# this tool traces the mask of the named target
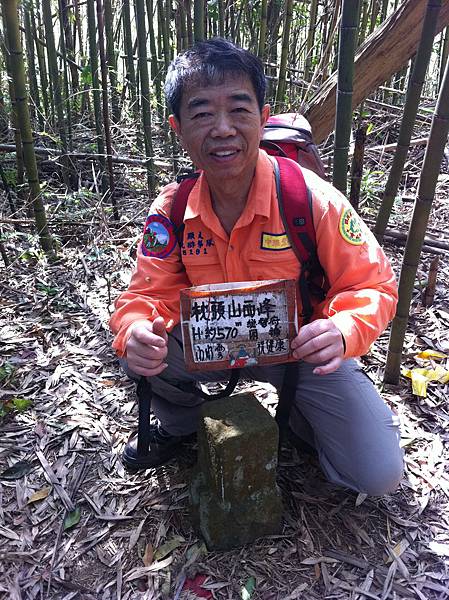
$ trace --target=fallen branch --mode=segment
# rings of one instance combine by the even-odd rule
[[[394,151],[398,145],[395,143],[380,145],[367,148],[367,151]],[[410,141],[409,147],[413,147],[425,144],[428,142],[428,137],[423,138],[418,138]]]
[[[66,153],[50,148],[35,146],[35,154],[49,156],[57,158],[65,156],[70,158],[96,160],[105,159],[109,156],[106,154],[73,152]],[[112,155],[111,158],[113,162],[118,163],[135,165],[140,166],[146,166],[148,159],[153,157],[148,157],[144,159],[133,158],[124,156]],[[0,152],[15,152],[16,148],[13,144],[0,144]],[[155,164],[158,166],[170,167],[171,163],[155,160]],[[179,160],[180,157],[175,157]]]

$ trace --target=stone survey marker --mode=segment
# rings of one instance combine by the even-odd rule
[[[267,280],[263,281],[215,284],[193,287],[181,291],[181,320],[184,346],[185,362],[189,370],[217,370],[288,362],[292,359],[290,345],[297,332],[296,283],[292,280]]]

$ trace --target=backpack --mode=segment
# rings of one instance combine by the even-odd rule
[[[265,126],[262,139],[260,146],[270,155],[287,157],[295,161],[300,165],[313,171],[322,179],[326,179],[325,169],[312,136],[311,126],[305,117],[296,113],[287,113],[270,116]]]

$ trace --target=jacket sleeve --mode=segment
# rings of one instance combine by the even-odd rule
[[[343,195],[329,184],[321,180],[313,174],[307,174],[306,180],[312,192],[313,213],[317,242],[318,257],[327,277],[330,286],[325,300],[318,306],[322,316],[331,318],[342,334],[346,345],[345,358],[358,356],[366,353],[371,345],[383,331],[394,316],[397,302],[397,286],[394,274],[387,258],[372,234]]]
[[[142,251],[142,238],[138,244],[136,268],[133,273],[128,289],[119,296],[115,303],[115,310],[110,320],[110,327],[115,336],[113,347],[120,357],[125,354],[131,324],[138,320],[147,320],[152,321],[158,316],[162,316],[169,331],[179,322],[180,314],[179,298],[181,289],[187,288],[191,285],[186,274],[181,258],[179,243],[166,258],[157,258],[145,255]],[[168,218],[173,197],[178,184],[170,184],[163,189],[161,193],[151,206],[150,214],[158,214]]]

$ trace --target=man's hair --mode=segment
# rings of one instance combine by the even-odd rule
[[[236,76],[247,76],[252,83],[260,111],[264,104],[266,84],[262,61],[250,52],[237,46],[233,42],[217,37],[208,40],[196,42],[191,48],[176,57],[169,66],[165,84],[165,92],[168,105],[170,110],[179,121],[180,115],[180,108],[183,91],[186,85],[193,82],[202,85],[215,84],[223,81],[227,75]]]

